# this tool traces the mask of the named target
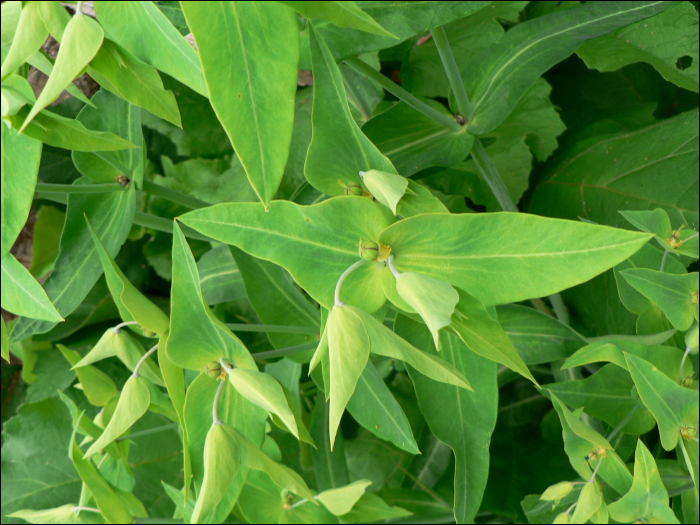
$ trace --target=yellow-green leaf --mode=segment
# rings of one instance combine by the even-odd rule
[[[394,173],[388,173],[374,169],[364,172],[360,172],[360,176],[368,190],[377,201],[386,206],[396,215],[397,213],[397,206],[402,197],[405,195],[408,187],[408,180]]]
[[[351,511],[354,506],[364,493],[367,487],[373,483],[369,480],[361,479],[343,487],[327,490],[317,495],[316,499],[322,503],[330,512],[337,516],[341,516]]]
[[[21,14],[19,18],[19,22],[13,36],[11,46],[5,59],[2,64],[0,76],[3,80],[23,64],[40,49],[47,39],[49,34],[44,24],[40,11],[42,2],[26,2],[22,8]]]
[[[78,379],[87,398],[90,403],[95,406],[106,406],[112,399],[118,395],[118,391],[116,386],[112,379],[106,374],[100,370],[90,365],[86,366],[75,368]],[[57,346],[71,366],[75,366],[81,361],[81,355],[63,345],[59,344]]]

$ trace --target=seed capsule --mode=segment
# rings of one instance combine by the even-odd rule
[[[212,361],[206,366],[205,370],[208,376],[213,379],[217,379],[221,374],[221,364],[217,361]]]
[[[359,254],[362,258],[370,262],[371,262],[377,259],[379,252],[379,246],[376,242],[370,241],[361,241],[360,245]]]

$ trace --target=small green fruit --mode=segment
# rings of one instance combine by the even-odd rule
[[[213,379],[217,379],[221,374],[221,364],[217,361],[212,361],[206,365],[205,370],[208,376]]]
[[[359,255],[364,259],[371,262],[377,259],[379,252],[379,246],[376,242],[372,241],[365,241],[360,243]]]
[[[363,189],[361,185],[357,183],[351,183],[346,186],[345,187],[345,191],[346,195],[362,196],[363,194]]]

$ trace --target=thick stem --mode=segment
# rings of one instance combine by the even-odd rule
[[[510,197],[504,182],[499,173],[485,149],[479,138],[475,137],[471,152],[471,156],[502,209],[509,212],[517,212],[518,210]]]
[[[222,425],[224,422],[219,419],[218,408],[219,402],[224,388],[227,381],[222,380],[218,386],[214,401],[213,408],[213,425]]]
[[[146,360],[149,356],[153,354],[158,348],[159,344],[156,344],[156,345],[146,352],[142,358],[139,361],[136,366],[132,375],[137,378],[139,377],[139,376],[138,372],[141,366]]]
[[[348,268],[341,276],[338,281],[335,291],[335,306],[344,306],[345,304],[341,299],[341,292],[342,286],[347,277],[356,269],[361,266],[368,262],[364,259],[360,259]]]
[[[660,272],[663,272],[665,267],[666,262],[668,257],[669,252],[670,251],[666,250],[665,251],[662,258],[660,268]]]
[[[295,326],[274,325],[258,324],[241,324],[227,323],[226,326],[233,331],[246,332],[257,332],[280,333],[297,334],[314,335],[318,335],[320,328]]]
[[[360,60],[356,58],[349,58],[344,61],[350,68],[374,80],[378,83],[386,90],[390,92],[409,106],[451,130],[456,132],[462,130],[462,126],[449,116],[444,114],[433,108],[396,84],[382,74]]]
[[[74,506],[72,510],[76,514],[82,511],[89,512],[97,513],[101,513],[101,511],[97,508],[82,506]]]
[[[37,183],[35,191],[37,193],[48,193],[61,194],[76,193],[80,194],[103,193],[122,191],[125,189],[121,184],[116,183],[94,184],[80,184],[76,185],[64,184],[57,184]]]
[[[297,345],[279,349],[252,354],[252,357],[257,361],[281,357],[298,353],[318,347],[318,341],[314,342],[304,343]]]
[[[395,278],[397,278],[401,275],[399,271],[396,268],[394,264],[394,257],[395,256],[391,255],[388,260],[388,265]]]
[[[81,15],[83,15],[83,7],[84,1],[78,1],[76,7],[75,14],[76,16]]]
[[[685,362],[686,361],[688,356],[693,350],[691,347],[687,347],[681,361],[679,371],[679,384],[682,384],[683,380],[683,370]]]
[[[443,26],[432,28],[431,32],[440,56],[451,87],[455,97],[460,114],[466,118],[467,122],[471,121],[473,117],[473,110],[469,101],[468,96],[448,40],[444,30]]]
[[[212,204],[170,189],[148,181],[143,181],[143,188],[144,191],[153,195],[164,198],[172,202],[177,203],[192,209],[197,209],[212,206]]]
[[[129,321],[127,322],[123,322],[117,325],[113,328],[113,333],[118,334],[121,332],[121,328],[128,326],[140,324],[136,321]]]
[[[233,371],[233,367],[230,367],[224,360],[224,358],[220,358],[220,363],[222,367],[227,374],[229,374]]]
[[[628,414],[610,433],[606,438],[607,441],[611,441],[632,418],[641,407],[641,404],[638,403]]]

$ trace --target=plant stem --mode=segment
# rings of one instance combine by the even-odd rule
[[[471,156],[502,209],[509,212],[518,212],[517,208],[510,197],[504,182],[492,161],[488,155],[483,145],[478,137],[475,137],[471,152]]]
[[[340,297],[342,286],[347,277],[356,269],[361,266],[368,262],[364,259],[360,259],[345,270],[338,280],[337,285],[335,291],[335,302],[334,306],[344,306],[345,304]]]
[[[213,408],[213,425],[221,425],[224,423],[219,418],[218,411],[218,407],[221,396],[225,385],[227,380],[222,380],[218,386],[214,401]]]
[[[350,68],[374,80],[378,83],[386,90],[393,94],[402,101],[414,109],[441,124],[452,131],[457,132],[462,130],[462,126],[449,116],[442,113],[430,106],[399,86],[382,74],[360,60],[356,58],[349,58],[344,61]]]
[[[78,1],[75,9],[75,14],[76,16],[81,15],[83,15],[83,7],[84,1]]]
[[[609,441],[618,434],[621,430],[632,418],[641,407],[641,404],[638,403],[628,414],[610,433],[606,438],[607,441]]]
[[[432,35],[440,56],[451,87],[455,97],[460,114],[466,118],[467,122],[471,121],[473,117],[473,110],[469,101],[468,96],[448,40],[445,32],[443,26],[437,26],[430,31]]]
[[[568,310],[560,294],[558,293],[549,296],[550,301],[555,314],[557,319],[562,323],[568,326],[569,322],[569,315]]]
[[[669,252],[668,250],[665,250],[662,258],[660,268],[660,272],[663,272],[664,270],[667,259]]]
[[[686,361],[688,356],[692,351],[693,350],[691,347],[687,347],[683,356],[680,364],[679,375],[679,384],[682,384],[683,380],[683,370],[685,362]]]
[[[294,326],[273,325],[259,324],[239,324],[227,323],[226,326],[233,331],[248,332],[257,332],[280,333],[297,334],[318,335],[320,328]]]
[[[115,441],[119,442],[145,436],[167,431],[173,429],[178,428],[180,425],[176,423],[169,424],[160,426],[142,431],[136,432],[129,435],[123,436],[116,439]]]
[[[590,479],[589,478],[589,483],[595,482],[594,481],[595,479],[598,471],[603,461],[603,458],[600,458],[594,470]]]
[[[253,358],[258,361],[268,359],[290,355],[315,348],[319,345],[318,341],[316,342],[304,343],[289,347],[252,354]]]
[[[76,514],[82,511],[89,512],[97,513],[101,513],[101,511],[97,508],[82,506],[74,506],[72,510]]]
[[[103,193],[122,191],[125,189],[121,184],[116,183],[94,184],[80,184],[76,185],[62,184],[58,184],[36,183],[36,193],[50,193],[61,194],[76,193],[80,194]]]
[[[695,488],[695,484],[691,482],[676,488],[669,490],[668,493],[669,498],[682,494],[682,493]]]
[[[394,257],[395,256],[391,255],[388,260],[388,265],[395,278],[398,279],[401,275],[396,268],[394,264]]]
[[[130,321],[126,322],[123,322],[117,325],[113,328],[113,332],[118,335],[121,331],[121,328],[128,326],[140,324],[136,321]]]
[[[173,202],[187,207],[191,209],[198,209],[211,206],[213,205],[209,203],[165,187],[148,181],[143,181],[143,191],[159,197],[164,198]]]
[[[139,361],[136,366],[132,375],[134,377],[138,378],[139,376],[138,372],[141,366],[151,354],[152,354],[157,350],[159,345],[157,343],[156,345],[146,352],[142,358]]]

